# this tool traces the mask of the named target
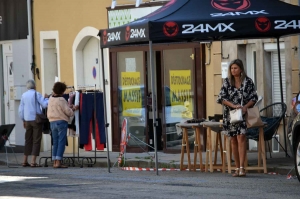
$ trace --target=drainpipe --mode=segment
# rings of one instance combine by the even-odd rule
[[[298,37],[298,58],[300,61],[300,34]],[[298,6],[300,6],[300,0],[298,0]],[[300,66],[299,64],[299,68],[300,70]]]
[[[300,34],[298,37],[298,59],[300,59]],[[300,87],[300,61],[299,63],[299,89]],[[300,0],[298,0],[298,6],[300,6]]]
[[[33,38],[32,15],[32,0],[27,0],[27,6],[28,24],[28,37],[27,35],[29,52],[28,54],[29,58],[30,66],[29,78],[31,79],[35,79],[35,66],[34,59],[33,48],[34,50],[33,43]]]

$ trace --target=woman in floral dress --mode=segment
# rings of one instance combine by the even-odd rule
[[[218,97],[217,102],[224,105],[223,119],[223,133],[231,137],[231,144],[236,166],[235,174],[234,172],[233,177],[246,176],[244,167],[244,163],[245,159],[247,146],[246,145],[246,137],[247,127],[244,115],[248,108],[252,107],[258,99],[254,84],[252,79],[247,76],[242,61],[238,59],[231,61],[228,70],[228,77],[224,81],[222,86]],[[229,111],[234,109],[242,109],[243,115],[243,121],[239,123],[230,123],[230,116]]]

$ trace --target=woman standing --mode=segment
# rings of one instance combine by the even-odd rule
[[[242,176],[246,176],[244,165],[245,158],[246,154],[246,137],[247,127],[244,115],[248,108],[252,107],[256,102],[258,98],[253,81],[246,74],[243,63],[240,59],[236,59],[231,62],[228,69],[228,77],[224,81],[222,86],[218,97],[217,102],[224,105],[223,121],[223,133],[231,137],[231,144],[235,161],[236,167],[235,173],[231,176],[235,177]],[[243,115],[243,121],[239,123],[230,123],[230,116],[229,111],[234,109],[242,109]]]
[[[70,107],[68,103],[62,96],[66,89],[66,85],[64,83],[60,82],[56,82],[54,85],[53,90],[53,95],[50,97],[48,105],[48,110],[47,115],[50,122],[50,126],[52,134],[53,143],[52,160],[54,160],[53,168],[67,168],[67,166],[63,165],[62,164],[62,160],[65,149],[67,132],[69,117],[73,116],[74,114],[75,107]]]

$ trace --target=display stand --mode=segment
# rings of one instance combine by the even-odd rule
[[[7,141],[9,142],[9,146],[11,149],[13,153],[17,164],[18,164],[18,162],[15,154],[13,148],[10,143],[9,138],[10,135],[15,126],[15,124],[8,124],[4,125],[1,125],[0,128],[0,150],[3,146],[5,149],[6,155],[6,159],[7,167],[12,168],[18,168],[14,166],[10,166],[9,163],[8,158],[8,154],[6,142]]]
[[[75,154],[75,135],[73,138],[73,156],[69,157],[67,156],[63,157],[63,162],[67,162],[70,167],[72,165],[74,168],[75,164],[76,164],[80,166],[82,169],[84,164],[88,166],[89,167],[91,167],[96,164],[96,162],[97,158],[108,158],[106,157],[97,157],[97,153],[97,149],[95,149],[95,152],[93,157],[90,157],[80,156],[80,151],[79,153],[80,147],[80,137],[78,137],[77,156]],[[96,93],[101,91],[96,89],[96,83],[94,86],[90,85],[78,86],[78,89],[85,93],[93,93],[94,95],[94,109],[93,107],[94,113],[94,121],[97,119],[96,118]],[[48,167],[47,160],[50,159],[51,159],[52,162],[52,145],[51,147],[51,152],[50,157],[41,157],[39,161],[40,161],[41,164],[41,160],[45,158],[45,162],[43,166]],[[93,122],[92,126],[93,130],[93,134],[95,135],[95,123],[96,122]],[[94,139],[94,144],[96,148],[96,139]],[[72,88],[74,89],[73,85],[72,87],[68,87],[68,88]],[[109,153],[109,149],[107,149],[107,153]],[[93,90],[92,92],[89,90]],[[85,162],[86,160],[86,164]]]

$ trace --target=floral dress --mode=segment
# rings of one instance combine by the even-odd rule
[[[223,104],[222,103],[222,101],[225,100],[231,102],[236,105],[241,104],[242,98],[242,92],[243,94],[243,105],[245,105],[251,100],[255,102],[256,103],[258,99],[254,84],[251,78],[247,77],[246,77],[244,81],[242,83],[240,88],[236,88],[236,87],[231,85],[229,80],[227,77],[224,81],[217,99],[217,103]],[[234,123],[230,123],[230,115],[229,111],[234,109],[230,107],[225,105],[224,104],[223,119],[223,133],[231,137],[242,134],[246,134],[247,128],[245,118],[243,115],[244,120],[242,122],[233,124]]]

